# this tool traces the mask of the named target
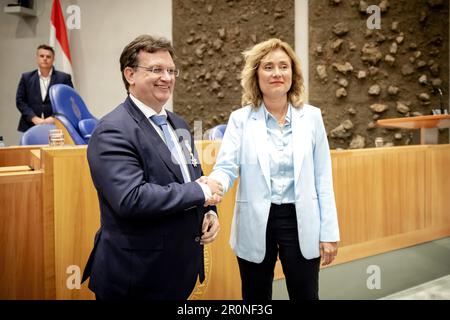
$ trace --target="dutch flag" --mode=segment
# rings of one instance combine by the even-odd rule
[[[71,75],[73,80],[72,62],[65,21],[62,12],[60,2],[59,0],[53,0],[51,15],[50,34],[50,38],[49,45],[53,47],[55,51],[55,66],[57,70],[62,71]]]

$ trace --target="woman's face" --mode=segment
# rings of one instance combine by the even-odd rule
[[[261,59],[257,72],[259,86],[264,98],[276,99],[277,98],[286,98],[287,94],[291,87],[292,83],[292,63],[290,58],[284,50],[280,48],[277,48],[269,53]]]

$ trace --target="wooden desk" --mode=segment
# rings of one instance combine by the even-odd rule
[[[0,173],[0,300],[37,299],[44,299],[44,280],[45,276],[44,269],[43,238],[42,191],[42,171],[26,171],[19,172]]]
[[[0,233],[0,299],[94,299],[93,295],[87,288],[87,282],[79,289],[68,289],[67,282],[76,267],[81,273],[93,245],[94,236],[100,221],[97,194],[92,182],[86,157],[86,146],[75,147],[43,148],[41,152],[43,170],[0,174],[0,230],[6,230]],[[339,253],[333,265],[339,264],[441,238],[450,235],[450,145],[443,144],[331,151],[333,179],[341,238]],[[217,240],[205,247],[207,276],[205,283],[199,284],[191,295],[191,299],[240,299],[240,278],[236,258],[228,243],[238,180],[218,206],[221,229]],[[218,141],[197,141],[196,145],[205,174],[210,172],[214,164],[220,145]],[[275,276],[280,279],[283,275],[278,263]]]
[[[15,166],[28,165],[32,166],[31,155],[30,150],[38,150],[42,147],[45,147],[45,145],[33,145],[31,146],[18,146],[4,147],[0,148],[0,167],[7,166]]]
[[[335,264],[341,263],[390,251],[445,237],[450,235],[450,174],[450,145],[445,144],[424,145],[358,149],[354,150],[332,151],[332,159],[333,179],[341,238],[339,252]]]
[[[446,128],[450,128],[450,115],[426,115],[428,116],[407,117],[401,118],[383,119],[377,121],[377,125],[383,127],[395,128],[408,129],[420,129],[420,140],[421,144],[438,144],[438,129]]]
[[[97,194],[92,182],[86,155],[87,146],[77,146],[60,148],[43,148],[41,152],[43,164],[45,168],[43,187],[43,199],[44,243],[46,279],[45,286],[45,299],[93,299],[94,295],[88,290],[86,281],[79,289],[71,290],[67,288],[66,282],[69,276],[66,269],[70,266],[78,267],[83,270],[93,245],[94,236],[99,227],[100,219],[100,214]],[[236,187],[236,183],[218,206],[219,215],[221,223],[221,231],[215,242],[205,246],[205,260],[206,278],[203,284],[198,283],[191,295],[190,299],[241,299],[241,285],[237,260],[228,243],[233,212]],[[205,175],[210,172],[215,162],[220,142],[200,141],[196,142]]]
[[[41,169],[41,150],[39,149],[34,149],[30,151],[30,165],[33,170],[37,170]]]
[[[93,245],[94,236],[100,225],[100,213],[97,195],[91,177],[86,154],[88,146],[75,146],[73,147],[49,147],[41,149],[41,159],[44,170],[42,195],[43,207],[45,269],[46,276],[45,283],[45,299],[52,299],[76,300],[83,299],[94,299],[93,293],[88,290],[86,281],[79,289],[68,286],[70,275],[75,276],[75,280],[79,280]]]
[[[30,166],[26,165],[22,166],[10,166],[0,167],[0,173],[16,172],[31,171],[32,169]]]

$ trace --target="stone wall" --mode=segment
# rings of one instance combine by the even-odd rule
[[[173,42],[178,58],[176,62],[181,70],[174,93],[174,111],[187,120],[192,129],[195,121],[202,121],[202,128],[203,132],[217,124],[226,123],[231,112],[240,107],[241,98],[240,75],[243,65],[242,52],[257,43],[276,36],[294,46],[294,0],[283,1],[265,0],[173,0]]]
[[[381,136],[386,144],[405,145],[417,142],[417,130],[394,130],[376,127],[374,122],[378,119],[430,114],[431,110],[439,107],[440,100],[436,88],[441,88],[444,94],[443,103],[448,108],[448,94],[449,66],[448,61],[449,25],[448,0],[398,0],[394,1],[322,0],[311,0],[309,9],[310,39],[310,103],[322,109],[330,143],[331,148],[354,148],[373,147],[375,138]],[[378,5],[381,10],[381,28],[372,30],[367,27],[366,21],[371,15],[365,11],[369,5]],[[440,130],[440,142],[448,143],[448,130]]]
[[[449,29],[448,0],[309,0],[309,60],[309,102],[322,109],[331,148],[354,148],[373,147],[375,138],[381,136],[386,144],[403,145],[418,143],[418,131],[380,128],[375,125],[377,119],[430,114],[431,109],[438,108],[440,101],[436,88],[442,88],[444,106],[448,109],[449,55]],[[272,37],[278,37],[294,45],[294,1],[254,0],[173,0],[173,41],[178,56],[177,63],[181,70],[174,94],[174,111],[184,117],[193,129],[195,121],[202,121],[198,131],[203,132],[218,124],[227,122],[230,112],[240,107],[241,91],[239,75],[243,65],[242,52],[257,43]],[[368,14],[365,9],[371,5],[378,5],[381,10],[381,28],[372,30],[367,27]],[[440,130],[440,142],[448,142],[448,130]]]

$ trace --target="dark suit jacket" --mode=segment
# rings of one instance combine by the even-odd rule
[[[199,242],[203,217],[210,208],[204,208],[204,195],[200,186],[194,182],[184,183],[180,167],[172,163],[169,149],[145,116],[128,97],[125,101],[100,121],[90,139],[87,152],[92,178],[98,193],[101,215],[101,227],[96,236],[93,250],[84,271],[83,281],[90,276],[89,288],[103,299],[186,299],[190,295],[199,274],[201,281],[204,277],[203,258],[203,247]],[[185,121],[171,112],[167,112],[169,121],[174,129],[189,130]],[[200,165],[187,164],[193,181],[202,175]],[[191,150],[195,150],[191,134]]]
[[[25,131],[34,125],[31,120],[34,116],[40,117],[43,112],[45,119],[53,114],[52,108],[47,89],[47,94],[43,102],[41,97],[40,84],[38,70],[36,70],[22,74],[18,87],[16,95],[16,103],[17,107],[21,113],[21,117],[18,126],[18,130],[23,132]],[[55,84],[65,84],[73,87],[73,86],[70,74],[58,71],[53,68],[53,70],[50,82],[49,87]]]

